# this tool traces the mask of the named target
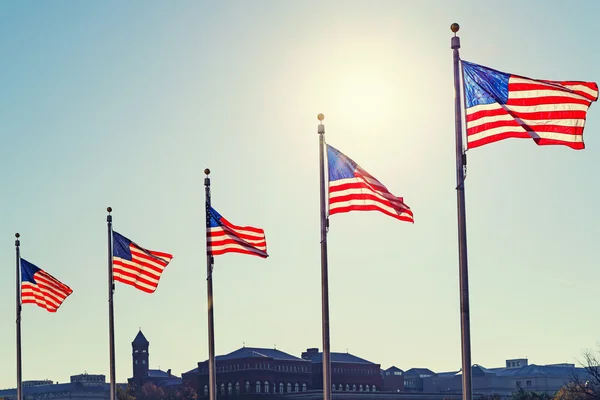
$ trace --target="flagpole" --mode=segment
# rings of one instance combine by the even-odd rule
[[[108,238],[108,291],[109,313],[109,346],[110,368],[110,400],[116,400],[115,357],[114,330],[114,318],[113,295],[114,291],[113,270],[113,260],[112,237],[112,215],[111,217],[112,208],[108,206],[107,210],[108,214],[107,216]]]
[[[472,383],[470,329],[470,319],[468,273],[465,197],[464,181],[465,177],[466,155],[463,150],[461,108],[460,71],[460,59],[459,55],[460,39],[456,34],[459,29],[458,23],[453,23],[450,30],[455,34],[451,39],[451,49],[453,49],[454,80],[455,96],[455,122],[456,156],[457,206],[458,228],[459,268],[460,301],[461,319],[462,377],[462,400],[472,400]]]
[[[17,400],[22,400],[22,381],[21,348],[21,279],[20,256],[20,239],[19,241],[20,233],[15,233],[16,241],[15,239],[16,257],[16,351],[17,361],[16,365],[17,371]]]
[[[215,258],[207,252],[207,294],[208,316],[208,334],[209,356],[209,400],[216,400],[216,373],[215,356],[214,333],[213,300],[212,273],[212,269]],[[206,168],[203,172],[207,175],[204,181],[205,188],[206,226],[207,244],[208,242],[208,228],[210,224],[209,213],[209,209],[211,205],[210,178],[209,179],[210,169]]]
[[[327,236],[328,224],[326,209],[325,165],[324,155],[325,141],[324,137],[325,129],[322,122],[324,118],[324,114],[319,114],[318,119],[320,122],[318,126],[319,142],[320,176],[320,214],[321,236],[321,280],[322,302],[322,328],[323,350],[322,364],[323,366],[323,400],[331,400],[331,379],[330,356],[330,338],[329,315],[328,276]]]

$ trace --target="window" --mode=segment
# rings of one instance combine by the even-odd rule
[[[303,383],[302,386],[302,391],[305,392],[307,391],[307,387],[306,383]]]
[[[349,384],[346,384],[345,389],[347,391],[351,390],[350,389],[350,388]]]
[[[372,391],[375,392],[377,390],[375,385],[372,385]]]
[[[531,380],[527,380],[526,382],[526,386],[529,387],[533,386],[532,385],[532,381]]]
[[[264,389],[265,393],[269,393],[270,391],[269,383],[270,382],[266,381],[264,383]]]
[[[246,393],[249,393],[250,391],[250,383],[251,382],[247,381],[245,383],[245,389]]]
[[[399,371],[395,371],[394,374],[394,375],[401,376],[402,374],[403,373]]]
[[[256,387],[255,389],[256,393],[260,393],[261,391],[261,385],[260,381],[256,381]]]
[[[363,385],[359,385],[359,391],[363,391]]]
[[[287,386],[287,392],[291,392],[292,390],[292,388],[291,383],[288,383]]]
[[[294,390],[295,392],[299,392],[299,385],[297,382],[294,386]]]
[[[352,389],[352,391],[356,391],[356,386],[357,385],[353,384]]]
[[[516,381],[516,385],[517,387],[521,387],[521,381]]]
[[[367,392],[371,390],[370,389],[369,385],[365,385],[365,389]]]
[[[221,395],[225,395],[225,386],[223,382],[220,386],[221,390]]]
[[[228,395],[232,395],[233,393],[233,389],[231,381],[229,384],[228,382],[228,386],[227,389]]]
[[[208,396],[208,387],[206,384],[204,387],[204,396]]]
[[[284,392],[284,385],[285,384],[281,383],[279,385],[279,392],[282,393]]]
[[[238,394],[239,396],[240,392],[240,386],[239,382],[236,382],[235,387],[236,394]]]

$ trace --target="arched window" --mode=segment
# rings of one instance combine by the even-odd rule
[[[239,382],[236,382],[235,387],[236,394],[238,394],[239,396],[240,392],[240,386]]]
[[[372,385],[372,391],[375,392],[377,390],[375,385]]]
[[[370,391],[370,386],[369,385],[365,385],[365,389],[367,392]]]
[[[269,383],[270,382],[266,381],[264,383],[264,389],[265,393],[269,393],[270,391]]]
[[[352,391],[356,391],[356,386],[357,385],[353,384],[352,389]]]
[[[233,389],[231,381],[229,384],[228,382],[227,392],[228,390],[228,395],[232,395],[233,393]]]
[[[345,389],[347,391],[351,390],[350,389],[350,388],[349,384],[346,384]]]
[[[291,392],[292,390],[292,388],[291,383],[288,383],[287,386],[287,392]]]
[[[204,387],[204,396],[208,396],[208,387],[206,384]]]
[[[225,395],[225,387],[224,383],[221,383],[220,387],[221,389],[221,395]]]
[[[279,385],[279,392],[282,393],[284,392],[284,385],[285,384],[281,383]]]
[[[245,383],[245,389],[246,393],[249,393],[250,391],[250,383],[251,382],[247,381]]]
[[[261,391],[261,385],[260,381],[256,381],[256,389],[255,387],[256,393],[260,393]]]
[[[359,391],[363,391],[363,385],[359,385]]]
[[[302,391],[305,392],[307,391],[307,387],[306,383],[303,383],[302,386]]]
[[[336,386],[334,383],[332,386],[332,391],[336,391]]]
[[[297,382],[294,386],[294,390],[295,392],[299,392],[299,385]]]

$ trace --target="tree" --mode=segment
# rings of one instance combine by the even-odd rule
[[[600,400],[600,358],[590,350],[588,350],[583,353],[584,359],[584,363],[579,362],[585,370],[587,376],[582,377],[573,371],[572,376],[569,383],[559,391],[563,399],[558,400]]]
[[[137,391],[137,400],[163,400],[167,397],[163,389],[163,388],[157,386],[151,382],[146,382],[141,388],[141,389]]]
[[[120,400],[136,400],[134,388],[129,385],[126,385],[128,386],[124,389],[121,387],[117,387],[117,399]]]
[[[540,393],[529,391],[524,390],[523,388],[519,388],[519,390],[515,392],[514,391],[510,397],[510,400],[551,400],[552,396],[544,392]]]

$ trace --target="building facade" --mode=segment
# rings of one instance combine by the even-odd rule
[[[150,369],[149,362],[149,342],[140,330],[132,342],[132,357],[133,377],[128,379],[128,383],[131,385],[140,387],[144,385],[145,383],[150,382],[158,386],[169,386],[178,385],[182,382],[180,378],[172,374],[170,369],[163,371],[159,369]]]
[[[383,382],[383,386],[382,390],[388,392],[404,392],[404,372],[399,368],[393,366],[389,368],[381,371]]]
[[[264,394],[275,393],[279,394],[312,390],[312,363],[276,349],[243,347],[226,355],[216,356],[217,393],[221,396],[229,396],[247,394]],[[183,383],[188,383],[197,390],[199,396],[208,396],[208,361],[198,363],[197,368],[182,374]]]
[[[54,383],[50,380],[26,381],[23,382],[23,400],[110,400],[110,385],[106,383],[104,375],[93,375],[85,373],[71,376],[69,383]],[[6,390],[0,390],[0,398],[7,400],[16,400],[17,396],[16,389],[8,389]],[[117,384],[117,387],[125,388],[126,384]]]
[[[571,380],[574,375],[583,380],[587,379],[587,371],[583,368],[578,368],[573,364],[560,364],[542,365],[528,364],[527,358],[516,359],[506,360],[505,367],[493,368],[486,368],[477,364],[472,367],[472,386],[474,395],[490,395],[495,394],[501,397],[507,397],[522,388],[523,390],[553,395]],[[435,374],[424,380],[423,390],[427,392],[444,393],[462,393],[462,372],[458,371]]]
[[[331,368],[332,391],[357,391],[361,392],[380,391],[383,385],[383,380],[380,365],[358,357],[349,353],[340,353],[330,352]],[[316,348],[309,348],[307,351],[302,353],[301,358],[311,362],[313,371],[312,384],[313,389],[323,390],[323,354]]]

